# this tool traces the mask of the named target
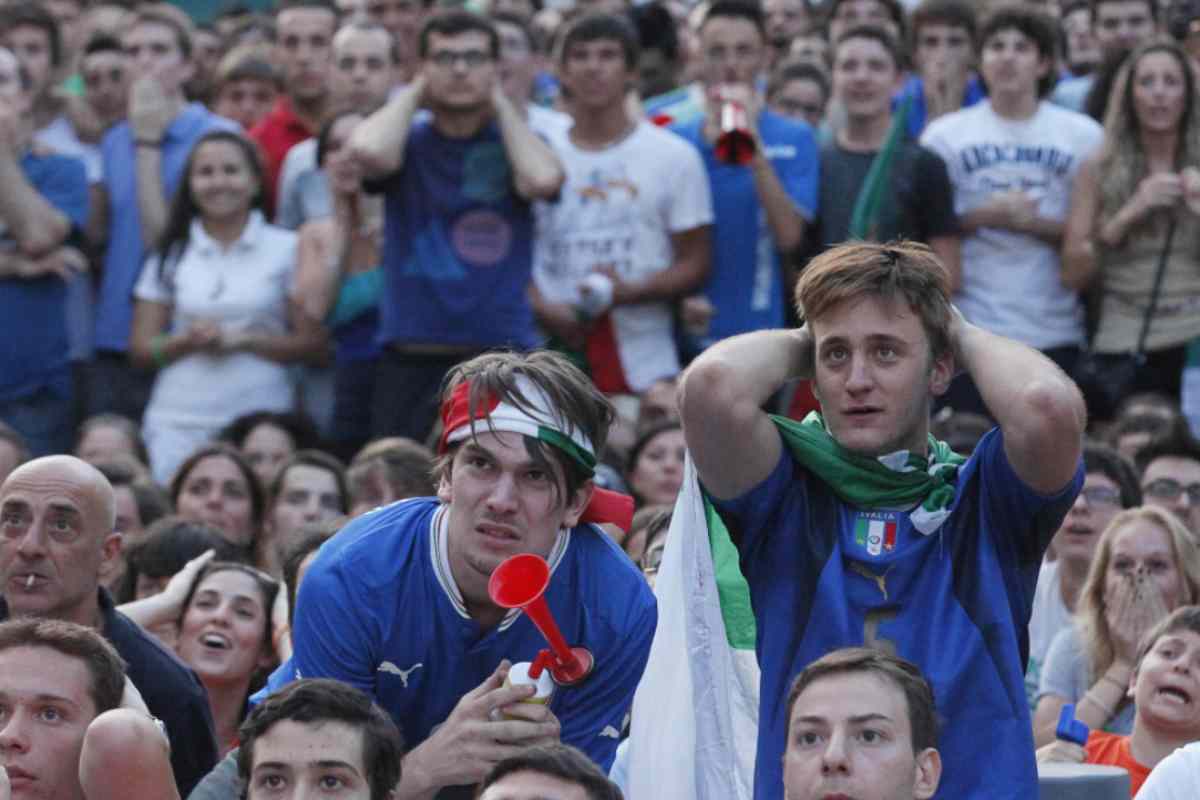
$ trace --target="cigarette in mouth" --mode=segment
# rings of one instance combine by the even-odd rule
[[[32,574],[30,574],[27,579],[26,586],[27,589],[31,589],[35,581],[35,576]]]

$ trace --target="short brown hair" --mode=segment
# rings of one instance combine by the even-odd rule
[[[515,755],[498,762],[479,785],[475,797],[479,798],[491,786],[509,775],[522,772],[529,772],[555,778],[583,789],[588,800],[623,800],[623,793],[590,758],[577,748],[560,743],[530,747]]]
[[[793,681],[787,697],[787,717],[789,729],[794,706],[802,693],[817,680],[836,675],[859,673],[872,674],[894,685],[905,694],[914,756],[925,749],[937,746],[938,722],[933,690],[919,668],[909,661],[872,648],[852,647],[833,651],[808,665]]]
[[[951,323],[950,284],[948,272],[928,246],[910,241],[895,241],[885,244],[855,242],[831,248],[810,261],[798,280],[795,292],[796,307],[802,320],[811,321],[819,318],[837,305],[866,296],[875,296],[889,303],[901,298],[919,317],[929,339],[934,358],[950,352],[949,328]]]
[[[91,676],[91,686],[87,689],[95,707],[96,715],[118,707],[123,696],[125,681],[125,663],[112,645],[94,630],[78,624],[60,620],[21,618],[0,623],[0,651],[23,647],[34,647],[50,649],[83,662]]]
[[[448,401],[456,388],[465,381],[470,381],[469,407],[473,411],[485,407],[485,397],[498,398],[526,411],[530,410],[530,401],[524,397],[516,382],[520,376],[526,378],[542,391],[564,421],[583,433],[591,443],[597,456],[603,452],[609,429],[615,417],[614,407],[584,373],[563,355],[549,351],[535,351],[527,354],[508,352],[486,353],[456,366],[447,376],[441,394],[443,404]],[[569,498],[591,477],[580,465],[557,448],[525,436],[531,456],[552,460],[561,467],[565,477],[566,491],[561,499]],[[435,478],[449,478],[453,448],[435,463]],[[478,426],[486,430],[489,425],[484,421]]]
[[[405,437],[387,437],[369,442],[353,458],[347,471],[347,475],[352,503],[362,494],[365,481],[378,470],[396,499],[435,495],[432,473],[435,461],[433,452],[426,446]]]
[[[1182,631],[1188,631],[1200,636],[1200,606],[1192,605],[1186,605],[1177,608],[1153,626],[1143,637],[1140,642],[1134,663],[1136,669],[1140,669],[1143,660],[1159,639],[1167,635]]]

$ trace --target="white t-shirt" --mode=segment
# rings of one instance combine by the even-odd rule
[[[538,290],[551,302],[581,304],[580,285],[585,277],[602,265],[610,265],[623,280],[639,280],[670,267],[673,257],[671,235],[713,223],[713,210],[708,178],[700,155],[692,145],[674,133],[642,121],[621,141],[601,151],[581,150],[571,142],[568,129],[543,132],[562,163],[567,177],[556,201],[535,204],[536,229],[533,274]],[[611,313],[620,364],[630,389],[642,392],[657,380],[678,373],[680,366],[675,352],[672,310],[666,302],[615,307]]]
[[[1195,800],[1200,797],[1200,742],[1194,742],[1176,750],[1156,765],[1136,796],[1137,800]]]
[[[987,100],[935,120],[925,130],[920,142],[943,157],[955,194],[955,212],[961,216],[986,204],[997,191],[1020,190],[1036,198],[1040,216],[1062,222],[1067,216],[1072,185],[1081,163],[1101,146],[1104,131],[1093,119],[1042,101],[1032,118],[1016,121],[999,117]],[[1082,309],[1077,294],[1061,285],[1059,248],[1029,235],[1001,229],[981,228],[962,240],[963,284],[954,301],[969,321],[995,333],[1009,337],[1039,349],[1082,344],[1084,337]]]
[[[266,224],[260,212],[254,211],[238,240],[225,249],[208,235],[198,221],[192,222],[188,245],[166,281],[160,275],[158,255],[148,257],[134,291],[135,298],[171,305],[170,333],[179,333],[195,319],[213,319],[225,330],[253,330],[280,335],[288,330],[288,300],[293,290],[297,240],[294,232]],[[161,422],[168,419],[189,425],[222,425],[251,410],[291,410],[295,400],[288,366],[247,352],[215,355],[191,354],[172,362],[158,373],[145,416]]]
[[[34,134],[35,141],[61,155],[76,157],[84,163],[86,175],[89,184],[101,183],[103,176],[102,156],[99,145],[87,143],[79,139],[69,119],[65,116],[59,116]]]
[[[1070,628],[1073,616],[1063,601],[1059,573],[1059,562],[1042,563],[1032,605],[1032,612],[1029,625],[1029,662],[1026,672],[1026,689],[1031,708],[1036,705],[1041,669],[1054,637],[1062,630]]]

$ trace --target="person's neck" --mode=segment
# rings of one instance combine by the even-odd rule
[[[102,632],[104,628],[104,621],[99,602],[99,588],[97,587],[89,595],[87,600],[75,608],[62,615],[54,618],[67,622],[72,622]]]
[[[34,102],[32,110],[32,126],[34,131],[40,131],[51,123],[63,113],[64,103],[48,91],[42,93]]]
[[[1136,761],[1147,768],[1152,768],[1178,748],[1197,739],[1198,732],[1194,730],[1188,732],[1171,735],[1153,730],[1146,724],[1140,714],[1135,716],[1134,725],[1130,738],[1130,752]]]
[[[999,93],[992,95],[990,99],[992,110],[999,116],[1008,120],[1022,121],[1031,118],[1037,111],[1040,101],[1035,89],[1033,93],[1026,92],[1014,93]]]
[[[439,109],[434,113],[433,122],[435,128],[441,135],[451,139],[468,139],[473,137],[481,131],[491,117],[491,111],[489,106],[485,105],[478,108],[469,110],[451,110]]]
[[[598,109],[578,109],[573,112],[574,123],[570,131],[571,142],[585,150],[603,150],[624,138],[636,124],[627,114],[623,98],[618,103]]]
[[[891,125],[892,116],[889,112],[869,117],[848,117],[846,123],[837,134],[838,145],[843,149],[853,152],[877,152],[882,146]]]
[[[1139,136],[1143,151],[1146,155],[1146,161],[1152,171],[1174,171],[1178,149],[1178,131],[1142,131]]]
[[[244,708],[249,685],[249,678],[241,681],[227,682],[203,681],[208,697],[218,746],[222,753],[226,752],[236,736]]]
[[[219,219],[202,218],[201,223],[204,230],[209,236],[224,247],[228,247],[241,236],[248,222],[250,211],[247,210],[234,217]]]
[[[1064,604],[1068,611],[1074,613],[1081,590],[1089,569],[1088,562],[1060,558],[1058,571],[1061,597]]]
[[[294,115],[311,131],[315,134],[321,127],[325,118],[329,103],[329,92],[312,98],[301,98],[289,95],[289,101]]]

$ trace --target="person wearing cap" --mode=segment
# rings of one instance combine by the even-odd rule
[[[294,656],[280,675],[336,678],[365,691],[396,719],[408,747],[396,798],[430,797],[444,788],[477,784],[495,764],[534,745],[559,741],[579,748],[604,769],[610,767],[634,691],[646,662],[657,619],[654,596],[635,566],[594,523],[612,522],[628,529],[633,499],[593,487],[592,474],[614,415],[611,406],[578,369],[557,353],[487,353],[455,367],[444,385],[441,414],[444,428],[436,465],[437,497],[405,500],[377,509],[354,520],[321,548],[299,591],[293,631]],[[593,670],[578,685],[557,687],[548,706],[519,702],[533,695],[530,687],[504,685],[509,662],[533,661],[547,643],[526,614],[495,605],[488,592],[489,577],[501,561],[520,553],[534,553],[549,562],[551,573],[544,597],[568,645],[586,648],[595,660]]]

